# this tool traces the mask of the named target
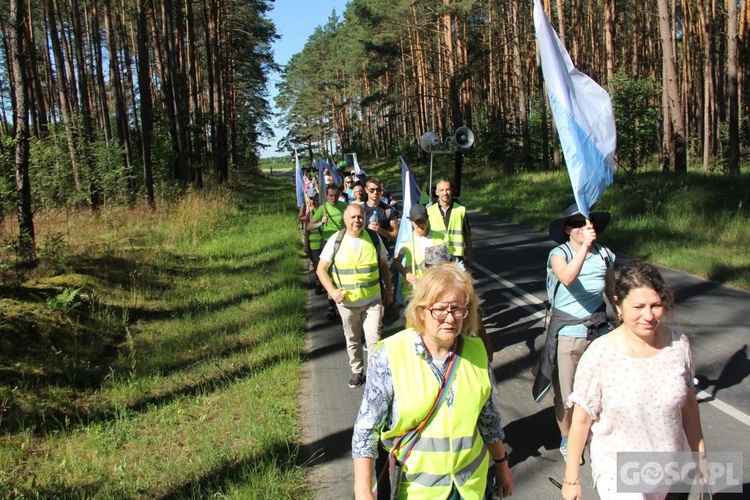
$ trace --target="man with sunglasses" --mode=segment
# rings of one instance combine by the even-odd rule
[[[393,255],[393,246],[397,238],[399,230],[399,215],[395,209],[381,200],[383,189],[382,184],[379,178],[375,176],[369,176],[365,183],[365,188],[367,199],[364,206],[365,214],[365,221],[367,228],[375,232],[383,239],[389,254],[389,260]],[[373,213],[376,214],[377,223],[370,221],[373,217]]]

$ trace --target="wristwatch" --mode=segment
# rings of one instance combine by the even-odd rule
[[[493,460],[495,464],[500,464],[509,460],[509,456],[507,452],[507,450],[505,454],[502,458],[496,459],[493,456]]]

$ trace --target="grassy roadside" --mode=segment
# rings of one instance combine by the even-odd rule
[[[297,397],[305,323],[305,304],[296,219],[288,181],[263,177],[233,191],[191,194],[177,205],[154,214],[138,210],[98,215],[71,214],[63,221],[42,214],[38,219],[39,234],[48,234],[42,265],[31,275],[15,274],[6,261],[0,307],[0,497],[113,498],[165,497],[174,498],[308,498],[304,469],[296,464],[296,447],[300,440]]]

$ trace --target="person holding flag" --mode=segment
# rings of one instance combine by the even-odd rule
[[[554,394],[555,415],[561,435],[560,452],[567,462],[567,444],[572,418],[572,409],[566,409],[564,404],[573,389],[574,379],[579,360],[591,342],[600,335],[609,331],[603,294],[614,305],[614,288],[615,280],[614,265],[615,255],[607,248],[595,243],[597,236],[603,232],[610,219],[610,214],[605,212],[591,212],[586,220],[576,205],[572,203],[561,217],[549,224],[549,234],[559,245],[550,251],[547,263],[548,272],[553,274],[556,282],[549,298],[552,313],[548,327],[542,359],[537,375],[544,373],[550,378]]]
[[[563,217],[552,222],[549,228],[550,236],[560,245],[551,251],[548,260],[548,276],[562,284],[551,293],[550,301],[554,302],[542,362],[536,370],[535,388],[543,386],[539,381],[550,376],[555,393],[556,418],[561,432],[560,451],[567,462],[567,442],[571,413],[562,406],[571,390],[577,363],[590,341],[599,333],[601,315],[606,324],[606,306],[603,301],[602,292],[612,301],[614,281],[613,254],[606,248],[596,246],[595,241],[609,220],[609,213],[589,213],[590,209],[613,180],[616,132],[613,110],[610,97],[605,90],[589,77],[576,69],[568,53],[552,27],[539,0],[534,0],[534,22],[538,49],[549,101],[569,175],[575,201],[565,212]]]
[[[408,241],[403,242],[396,250],[394,261],[394,268],[403,279],[401,283],[401,292],[404,299],[409,297],[414,286],[418,280],[423,274],[426,268],[445,261],[450,262],[452,258],[445,242],[442,234],[431,231],[426,208],[419,204],[415,204],[410,207],[408,218],[412,233]]]

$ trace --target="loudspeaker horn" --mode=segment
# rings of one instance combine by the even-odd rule
[[[433,132],[426,132],[420,139],[419,143],[421,148],[426,152],[430,152],[435,151],[440,148],[441,142],[440,138],[437,133]]]
[[[474,134],[468,127],[462,126],[455,130],[454,134],[449,140],[454,144],[461,149],[469,149],[473,145],[474,141]]]

